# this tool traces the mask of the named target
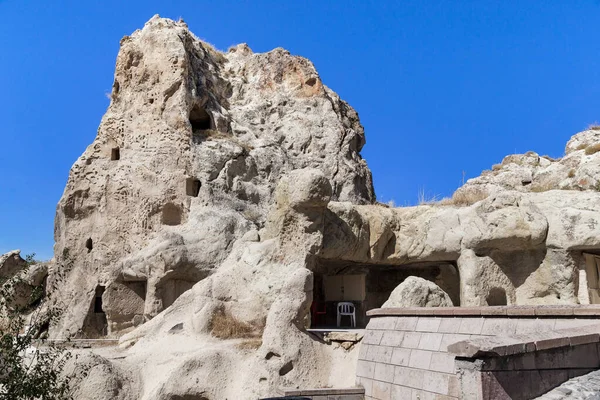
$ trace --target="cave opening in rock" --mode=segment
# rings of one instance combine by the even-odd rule
[[[505,289],[501,288],[491,288],[486,298],[487,305],[490,306],[498,306],[507,305],[507,298]]]
[[[120,148],[118,147],[116,147],[111,149],[111,161],[120,160]]]
[[[91,238],[88,238],[86,241],[85,245],[89,253],[93,248],[93,242]]]
[[[581,304],[600,304],[600,251],[596,250],[589,250],[589,252],[583,252],[581,259],[584,265],[580,265],[578,296]]]
[[[90,308],[87,314],[81,331],[81,335],[84,338],[96,338],[106,336],[108,332],[108,323],[106,315],[103,305],[103,296],[105,292],[105,286],[101,285],[97,285],[90,306]]]
[[[187,178],[186,181],[186,193],[188,196],[197,197],[199,193],[201,186],[201,181],[195,178]]]
[[[188,280],[182,278],[178,279],[170,279],[161,284],[159,291],[162,302],[163,309],[165,309],[172,305],[182,294],[189,290],[194,286],[197,281],[195,280]]]
[[[172,226],[180,225],[182,220],[182,212],[181,208],[176,205],[172,203],[166,203],[162,210],[161,220],[162,224]]]
[[[190,111],[189,120],[193,131],[199,131],[211,129],[211,119],[209,115],[203,107],[196,106]]]
[[[387,301],[392,291],[409,276],[416,276],[433,282],[448,294],[455,306],[460,306],[460,282],[458,270],[452,261],[429,263],[418,263],[403,265],[386,265],[358,263],[336,260],[319,259],[316,263],[313,273],[313,302],[311,306],[311,328],[319,328],[334,329],[337,325],[337,306],[339,302],[351,302],[355,306],[356,322],[356,328],[364,328],[368,322],[367,311],[372,309],[379,308]],[[348,319],[342,319],[341,327],[350,327]]]

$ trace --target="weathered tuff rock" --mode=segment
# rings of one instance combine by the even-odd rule
[[[399,307],[452,307],[453,303],[449,296],[438,286],[434,283],[419,277],[412,276],[407,278],[393,290],[388,300],[381,306],[390,308]]]
[[[28,266],[25,260],[21,258],[20,254],[20,250],[14,250],[0,256],[0,278],[5,279],[11,278]]]
[[[45,263],[35,263],[30,265],[27,261],[20,256],[20,250],[14,250],[0,256],[0,283],[3,284],[5,280],[11,280],[11,285],[10,292],[12,297],[10,304],[14,306],[23,307],[29,306],[38,299],[41,293],[35,292],[38,297],[32,295],[36,289],[44,285],[48,272],[48,265]]]
[[[542,192],[555,189],[566,190],[600,190],[600,128],[592,127],[587,130],[573,136],[566,145],[564,157],[556,159],[546,156],[541,156],[534,152],[529,152],[523,155],[515,154],[506,156],[500,164],[494,165],[491,171],[485,171],[478,177],[467,181],[465,185],[458,190],[455,196],[490,195],[507,190],[515,190],[521,192]]]
[[[136,370],[124,371],[109,360],[96,354],[79,351],[75,359],[71,359],[65,366],[63,373],[74,377],[70,384],[74,391],[72,394],[74,399],[99,400],[134,400],[139,399],[139,379],[136,375]]]
[[[535,184],[598,174],[597,155],[585,149],[598,145],[595,132],[587,131],[571,139],[566,158],[556,161],[535,155],[515,156],[496,174],[484,174],[458,190],[455,203],[392,209],[375,203],[370,174],[359,154],[365,139],[356,112],[323,85],[310,62],[280,49],[257,55],[242,44],[223,54],[195,38],[184,24],[154,17],[142,30],[121,40],[111,104],[92,143],[72,169],[56,214],[54,284],[64,274],[60,296],[67,311],[60,325],[53,327],[53,335],[119,336],[123,355],[97,361],[103,366],[91,385],[113,388],[126,381],[121,398],[162,399],[185,398],[210,399],[254,399],[274,394],[278,387],[352,386],[357,354],[314,340],[304,329],[312,300],[320,295],[316,284],[326,275],[366,275],[364,307],[381,307],[397,285],[414,275],[435,283],[457,305],[539,304],[576,303],[599,297],[597,281],[584,282],[591,253],[600,253],[600,195],[591,183],[577,186],[577,190],[533,190]],[[216,312],[229,314],[232,323],[261,328],[262,337],[217,338],[213,331]],[[531,172],[530,183],[519,174]],[[115,367],[116,380],[106,373]]]
[[[255,237],[264,224],[277,182],[287,173],[299,168],[317,168],[331,186],[331,199],[363,204],[373,203],[374,197],[370,172],[359,153],[365,142],[364,133],[355,111],[323,84],[311,62],[281,49],[255,55],[245,44],[235,47],[225,54],[217,51],[191,34],[184,23],[154,17],[140,30],[121,40],[110,106],[103,118],[94,141],[72,167],[64,193],[57,207],[55,230],[55,258],[59,269],[67,273],[64,297],[68,314],[56,331],[60,335],[77,333],[86,338],[102,334],[102,323],[93,314],[94,298],[101,298],[108,320],[108,335],[129,330],[156,315],[197,282],[209,276],[231,251],[234,242],[242,237]]]
[[[268,315],[260,347],[243,362],[251,367],[243,375],[244,387],[249,388],[242,397],[250,399],[274,393],[274,388],[291,385],[319,387],[333,383],[341,386],[347,381],[336,375],[336,371],[348,371],[342,354],[309,339],[302,329],[311,299],[315,296],[313,283],[321,273],[365,273],[382,282],[411,279],[407,275],[423,276],[437,284],[449,297],[444,296],[444,304],[476,305],[576,303],[586,298],[578,291],[587,289],[579,280],[586,267],[583,253],[600,249],[598,226],[599,213],[594,216],[585,213],[600,207],[600,193],[553,191],[538,193],[505,192],[466,207],[432,205],[416,207],[392,209],[377,205],[357,205],[345,202],[326,201],[328,190],[319,173],[311,169],[294,171],[290,178],[282,179],[264,231],[266,239],[259,241],[239,241],[220,268],[180,297],[170,308],[134,331],[121,337],[123,347],[132,346],[131,351],[153,351],[170,343],[166,333],[175,326],[183,326],[181,333],[197,340],[210,340],[210,318],[218,307],[226,307],[236,318],[250,323]],[[211,393],[214,398],[224,398],[236,392],[233,376],[228,372],[219,372],[220,379],[230,382],[227,393],[206,383],[194,384],[189,391]],[[396,285],[383,297],[368,293],[367,303],[372,307],[381,307]],[[223,352],[228,365],[240,363],[239,356]],[[291,190],[290,181],[304,182],[295,190]],[[577,218],[563,218],[565,212]],[[356,357],[351,351],[346,357]]]

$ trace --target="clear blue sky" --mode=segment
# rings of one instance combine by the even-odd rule
[[[398,205],[415,204],[420,188],[428,195],[449,196],[464,177],[474,177],[509,153],[532,151],[561,157],[567,138],[600,118],[600,43],[599,36],[600,4],[598,0],[528,0],[512,1],[458,0],[348,1],[114,1],[52,1],[0,0],[0,222],[0,252],[19,247],[25,253],[36,252],[41,259],[52,257],[54,212],[73,162],[93,140],[101,117],[106,110],[120,38],[139,28],[155,14],[176,19],[182,16],[195,34],[222,49],[244,41],[257,53],[280,47],[313,60],[324,82],[357,110],[368,136],[363,153],[373,173],[377,196],[382,201],[394,200]]]

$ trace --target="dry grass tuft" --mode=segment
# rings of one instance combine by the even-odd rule
[[[214,61],[220,64],[224,64],[227,60],[226,56],[212,44],[202,39],[201,38],[201,43],[204,48],[208,54],[212,57]]]
[[[244,340],[243,342],[239,343],[236,347],[241,350],[255,350],[259,348],[262,344],[262,339],[258,338],[254,338],[252,339]]]
[[[439,203],[439,199],[437,195],[433,195],[429,197],[425,194],[425,192],[424,188],[421,188],[418,193],[418,204],[421,205],[431,205]]]
[[[587,155],[591,155],[596,153],[600,151],[600,143],[596,143],[596,144],[589,146],[585,148],[585,154]]]
[[[596,123],[592,123],[594,124],[590,124],[587,129],[590,130],[600,130],[600,124]]]
[[[460,206],[467,206],[471,205],[488,197],[489,195],[485,190],[479,189],[475,189],[470,191],[462,190],[456,191],[453,195],[451,199],[452,204]]]
[[[260,338],[264,329],[264,320],[259,323],[252,324],[241,321],[236,318],[227,310],[223,307],[219,307],[212,316],[210,323],[210,333],[215,337],[221,339],[257,338]]]
[[[575,169],[570,169],[568,173],[568,177],[571,178],[573,178],[574,177],[576,173]]]
[[[454,201],[449,197],[444,197],[436,204],[444,206],[454,205]]]
[[[554,162],[559,160],[559,159],[551,157],[552,156],[547,155],[543,155],[539,157],[542,158],[543,158],[550,161]]]

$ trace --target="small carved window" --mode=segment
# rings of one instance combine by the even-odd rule
[[[197,197],[199,193],[201,186],[201,181],[195,178],[187,178],[186,181],[186,194],[189,196]]]

